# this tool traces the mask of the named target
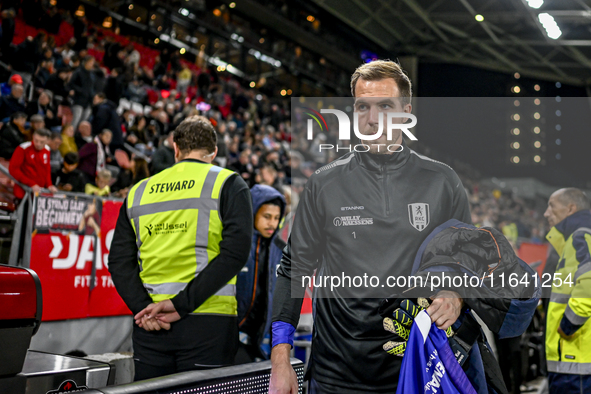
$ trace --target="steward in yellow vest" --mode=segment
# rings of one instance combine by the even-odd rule
[[[190,370],[232,365],[238,342],[236,289],[236,276],[248,259],[253,225],[251,196],[246,183],[232,171],[211,164],[217,153],[217,139],[215,129],[206,118],[199,116],[185,119],[174,132],[175,165],[134,185],[120,211],[109,255],[109,270],[117,290],[135,317],[133,334],[135,381]]]
[[[552,283],[552,290],[547,314],[546,337],[546,350],[548,377],[550,394],[591,393],[591,322],[589,318],[591,314],[591,216],[589,200],[579,189],[569,188],[556,191],[550,197],[547,210],[544,215],[553,227],[546,237],[555,249],[560,257],[555,274],[550,278],[541,277],[542,282]]]

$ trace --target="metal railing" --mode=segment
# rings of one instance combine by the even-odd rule
[[[235,366],[205,370],[185,372],[122,385],[81,391],[81,393],[94,394],[128,394],[151,393],[165,394],[196,393],[268,393],[271,368],[271,361],[246,364]],[[300,360],[292,358],[291,363],[296,373],[298,381],[299,393],[303,393],[304,365]]]

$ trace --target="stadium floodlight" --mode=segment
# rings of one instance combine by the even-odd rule
[[[558,39],[562,34],[562,32],[554,19],[550,14],[546,13],[542,13],[538,15],[538,19],[545,29],[548,36],[553,39]]]
[[[538,9],[543,5],[544,1],[542,0],[526,0],[528,4],[531,8]]]

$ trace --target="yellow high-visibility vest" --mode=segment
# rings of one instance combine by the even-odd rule
[[[133,187],[127,196],[127,212],[136,236],[141,280],[154,302],[172,298],[184,289],[191,280],[200,274],[213,259],[221,253],[219,245],[222,238],[222,222],[220,216],[220,195],[223,184],[234,172],[209,164],[186,161],[181,161],[170,168],[140,182]],[[235,295],[236,276],[214,295],[209,298],[192,313],[237,315],[237,303]]]
[[[552,291],[547,314],[546,346],[547,366],[549,372],[585,375],[591,374],[591,353],[588,349],[591,342],[591,322],[589,318],[591,314],[591,263],[588,259],[591,248],[591,228],[580,228],[576,230],[565,239],[565,235],[554,226],[546,237],[557,251],[560,257],[556,272],[552,279]],[[570,339],[561,338],[557,331],[564,315],[575,325],[582,325],[573,335]]]

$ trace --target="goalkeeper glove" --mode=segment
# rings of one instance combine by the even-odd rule
[[[383,348],[387,353],[402,357],[404,354],[412,325],[415,317],[423,310],[429,307],[429,300],[421,297],[417,299],[417,305],[409,299],[404,299],[399,303],[399,307],[393,311],[392,318],[388,317],[384,317],[383,322],[383,328],[394,335],[392,339],[384,344]],[[446,335],[450,338],[453,334],[451,328],[447,328]]]

